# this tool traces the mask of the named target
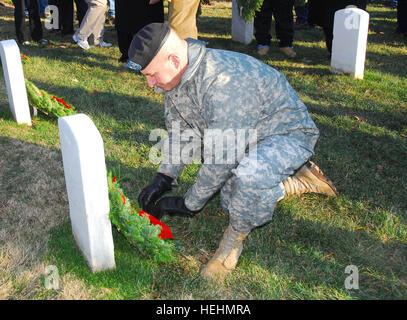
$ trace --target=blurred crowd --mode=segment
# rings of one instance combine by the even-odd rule
[[[43,44],[47,44],[49,40],[44,39],[41,18],[53,12],[53,8],[58,8],[58,25],[53,27],[53,32],[59,32],[63,35],[71,35],[76,44],[84,50],[88,50],[92,46],[110,47],[112,44],[104,41],[104,31],[106,23],[114,24],[116,29],[118,46],[121,53],[120,62],[126,63],[128,59],[128,50],[133,36],[147,24],[155,22],[164,22],[164,0],[139,0],[135,1],[125,0],[13,0],[16,36],[19,43],[23,45],[30,45],[30,40]],[[272,18],[275,22],[275,33],[279,43],[279,49],[286,56],[292,58],[296,56],[293,44],[295,30],[311,28],[317,25],[323,28],[327,48],[330,53],[332,48],[334,14],[337,10],[345,8],[350,5],[366,10],[367,0],[338,0],[334,1],[318,0],[264,0],[262,7],[256,13],[254,19],[255,37],[258,46],[257,51],[259,55],[266,55],[270,49]],[[183,38],[198,38],[198,32],[195,19],[200,12],[200,3],[211,4],[211,0],[168,0],[168,24]],[[382,0],[384,4],[397,10],[397,25],[395,32],[407,36],[407,0]],[[74,16],[78,22],[79,28],[74,31]],[[28,16],[29,28],[27,28],[25,20]]]

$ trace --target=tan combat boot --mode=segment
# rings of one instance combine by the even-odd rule
[[[319,167],[314,163],[309,161],[301,167],[296,173],[296,174],[290,177],[283,181],[283,183],[285,190],[285,195],[299,195],[305,193],[316,193],[323,194],[328,196],[335,197],[339,195],[339,194],[332,182],[327,178]]]
[[[215,279],[218,276],[224,276],[230,273],[236,266],[243,247],[242,243],[245,238],[249,232],[238,232],[233,229],[231,225],[229,225],[225,232],[217,250],[212,258],[208,263],[203,269],[201,273],[201,276],[208,279],[209,278]]]
[[[281,52],[285,55],[290,58],[292,58],[296,57],[296,53],[292,47],[281,47],[279,48]]]

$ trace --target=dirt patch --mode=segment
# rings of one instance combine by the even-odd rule
[[[38,293],[44,291],[43,277],[46,265],[43,258],[46,253],[50,230],[64,222],[69,218],[69,207],[67,198],[61,154],[59,150],[52,150],[30,143],[10,138],[0,137],[0,299],[30,299],[38,297]],[[66,278],[68,284],[63,277],[61,281],[61,290],[55,294],[54,298],[85,299],[93,298],[81,280]]]

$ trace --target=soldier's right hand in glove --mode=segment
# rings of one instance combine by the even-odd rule
[[[161,173],[157,173],[156,177],[153,182],[144,188],[139,195],[138,199],[138,203],[144,211],[148,213],[152,213],[155,201],[160,197],[166,192],[172,189],[171,185],[174,179],[172,177],[165,175]]]
[[[161,199],[157,202],[152,210],[151,214],[159,220],[164,214],[168,214],[170,216],[176,216],[192,218],[192,217],[201,210],[193,211],[187,208],[184,201],[184,198],[174,196],[176,197],[165,197]]]

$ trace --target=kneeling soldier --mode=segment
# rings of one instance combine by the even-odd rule
[[[203,139],[207,130],[255,130],[257,137],[254,151],[245,141],[243,156],[232,162],[218,163],[213,159],[205,159],[198,173],[196,182],[183,197],[160,197],[174,186],[185,165],[181,163],[162,162],[154,181],[142,190],[138,198],[139,204],[143,209],[159,218],[164,214],[192,217],[203,208],[209,199],[220,190],[221,207],[229,216],[230,223],[215,254],[202,271],[201,275],[208,278],[227,274],[235,268],[243,247],[242,242],[252,229],[271,221],[276,203],[285,196],[312,192],[333,196],[338,194],[332,183],[314,163],[310,162],[319,133],[306,108],[283,75],[271,67],[246,54],[207,48],[203,42],[192,39],[183,40],[166,24],[153,23],[146,26],[135,35],[129,50],[129,58],[146,78],[149,86],[164,94],[165,102],[165,121],[168,132],[169,152],[166,159],[172,159],[172,144],[177,143],[181,146],[189,142],[177,141],[174,131],[176,122],[181,130],[190,130],[197,139]],[[223,148],[224,155],[237,146],[228,145]]]

